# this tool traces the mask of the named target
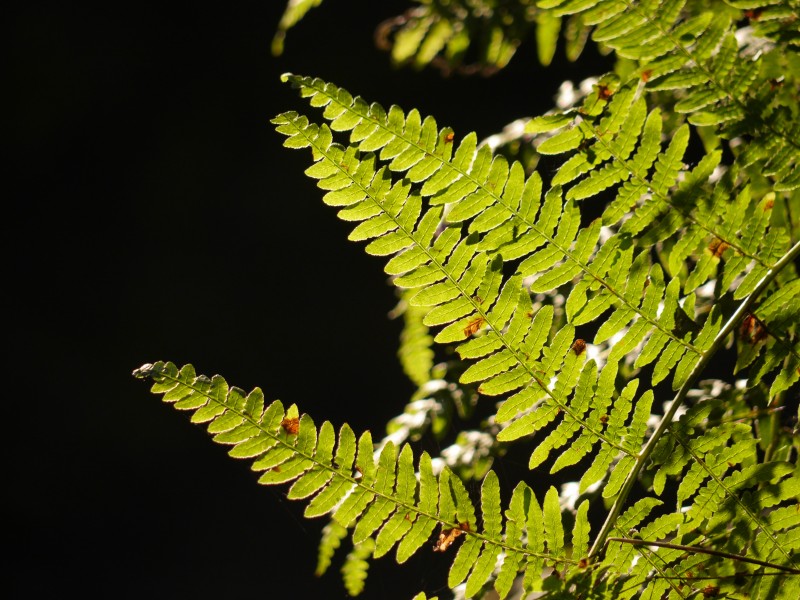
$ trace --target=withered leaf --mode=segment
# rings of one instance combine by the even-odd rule
[[[299,418],[296,417],[292,418],[284,418],[281,422],[281,426],[288,434],[293,435],[298,434],[299,430],[300,422]]]
[[[439,536],[437,543],[433,547],[433,552],[443,552],[447,550],[459,536],[463,535],[466,531],[470,531],[469,524],[465,522],[460,524],[459,527],[448,529],[443,529]]]
[[[485,323],[485,319],[481,316],[474,319],[468,323],[464,330],[465,338],[475,334],[482,328]]]

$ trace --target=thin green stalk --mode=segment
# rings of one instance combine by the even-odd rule
[[[680,545],[671,543],[627,538],[614,537],[606,539],[609,542],[615,542],[626,543],[638,546],[652,546],[685,551],[691,553],[700,553],[725,558],[756,565],[771,568],[793,574],[800,574],[800,570],[769,562],[751,558],[735,554],[697,546]]]
[[[606,540],[611,532],[640,473],[650,454],[671,423],[676,413],[694,384],[718,350],[724,346],[726,339],[748,312],[757,298],[769,285],[786,265],[792,263],[800,254],[800,242],[798,242],[767,272],[749,296],[742,302],[717,335],[712,344],[702,355],[683,385],[676,394],[669,408],[660,421],[654,432],[637,457],[636,462],[629,473],[589,553],[589,559],[595,559],[605,546]]]

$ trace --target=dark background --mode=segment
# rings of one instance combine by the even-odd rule
[[[12,597],[211,598],[346,597],[336,565],[320,580],[313,576],[321,520],[305,521],[302,504],[285,500],[285,489],[258,486],[246,463],[233,461],[203,430],[153,396],[129,373],[140,364],[162,359],[194,364],[200,373],[222,373],[233,386],[263,388],[268,399],[296,402],[320,424],[324,419],[381,437],[385,421],[399,412],[412,390],[395,359],[400,324],[386,318],[395,301],[378,260],[344,239],[350,229],[319,201],[320,193],[303,174],[309,154],[285,149],[268,121],[282,110],[309,110],[278,77],[284,71],[320,76],[370,100],[436,115],[440,126],[452,125],[459,137],[474,129],[483,138],[516,118],[548,110],[559,81],[597,74],[599,67],[558,64],[546,71],[537,65],[532,43],[522,48],[508,69],[493,78],[443,78],[435,71],[396,70],[372,42],[375,25],[407,8],[407,2],[327,1],[289,33],[284,56],[274,59],[268,49],[285,2],[260,1],[211,6],[178,2],[151,8],[128,4],[17,3],[5,20],[8,57],[3,120],[4,164],[10,170],[6,198],[6,313],[11,369],[5,375],[5,429],[10,438],[5,486]],[[402,568],[392,568],[393,552],[373,567],[363,598],[409,598],[419,590],[443,593],[448,558],[421,552]]]

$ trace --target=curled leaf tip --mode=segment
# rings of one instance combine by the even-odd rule
[[[154,369],[154,365],[150,363],[146,363],[132,372],[133,376],[139,378],[144,378],[149,377],[152,373]]]

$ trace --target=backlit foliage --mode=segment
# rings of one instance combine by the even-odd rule
[[[462,69],[475,47],[481,68],[501,69],[526,36],[538,36],[542,62],[548,63],[561,30],[574,58],[588,39],[616,58],[616,67],[569,103],[528,121],[515,140],[556,166],[539,172],[480,143],[474,132],[461,136],[414,110],[379,106],[318,78],[284,75],[313,110],[280,114],[273,121],[286,146],[311,153],[306,175],[316,180],[324,202],[353,227],[349,237],[386,262],[385,271],[401,292],[396,314],[406,319],[399,359],[418,391],[381,441],[326,422],[319,426],[295,406],[265,402],[260,389],[247,394],[223,381],[160,361],[135,372],[154,381],[153,391],[207,429],[234,457],[249,459],[264,485],[289,484],[287,496],[307,502],[306,517],[327,516],[316,571],[325,572],[340,545],[350,548],[342,572],[350,594],[363,590],[369,560],[393,552],[399,564],[421,551],[452,556],[448,584],[466,597],[480,597],[493,588],[500,597],[538,591],[552,598],[800,598],[800,476],[797,469],[800,290],[796,261],[800,252],[800,119],[798,115],[800,20],[797,2],[649,0],[427,1],[414,8],[384,32],[397,62]],[[528,465],[539,482],[568,466],[581,472],[573,486],[532,488],[520,481],[505,500],[491,461],[512,446],[528,449]],[[471,415],[478,402],[492,407],[491,416],[435,457],[411,448],[424,434],[436,437]],[[727,379],[701,379],[718,356],[727,356]],[[480,480],[480,498],[472,500],[463,482]],[[605,521],[591,523],[589,506],[599,506]]]

